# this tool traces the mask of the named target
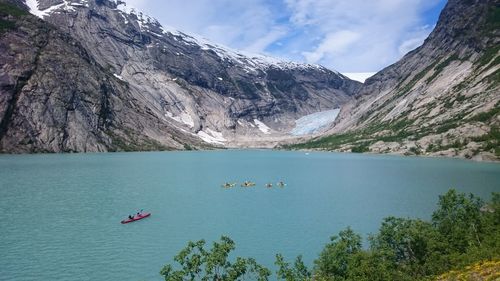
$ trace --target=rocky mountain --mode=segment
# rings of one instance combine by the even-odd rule
[[[500,159],[500,113],[500,0],[449,0],[441,14],[437,25],[422,46],[409,53],[396,63],[386,68],[367,80],[355,100],[342,107],[339,117],[329,132],[330,136],[316,139],[293,147],[345,151],[385,153],[439,155],[494,160]]]
[[[0,152],[71,152],[182,149],[222,146],[263,145],[267,142],[290,138],[299,118],[320,112],[329,112],[350,101],[361,85],[336,72],[317,65],[299,64],[259,55],[246,54],[210,42],[204,39],[161,26],[159,22],[127,7],[123,1],[101,0],[0,0],[0,121]]]

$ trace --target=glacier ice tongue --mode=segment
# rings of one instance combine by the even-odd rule
[[[292,129],[291,134],[297,136],[311,134],[319,131],[335,121],[341,109],[332,109],[334,110],[323,111],[304,116],[297,120],[296,121],[296,125],[294,129]]]

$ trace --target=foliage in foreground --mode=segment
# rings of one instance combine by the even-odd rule
[[[170,281],[195,280],[240,280],[244,279],[262,281],[267,280],[271,273],[268,269],[256,263],[255,259],[237,257],[235,262],[229,262],[228,257],[230,252],[235,249],[235,243],[228,237],[222,236],[220,242],[214,242],[212,247],[209,251],[205,247],[205,241],[189,242],[186,248],[173,258],[182,267],[178,270],[174,270],[173,266],[167,265],[162,269],[160,273],[165,279]]]
[[[278,269],[276,275],[279,280],[293,281],[312,280],[328,281],[427,280],[460,280],[456,276],[470,276],[478,279],[463,279],[466,280],[495,280],[500,266],[500,193],[493,193],[492,201],[486,204],[478,197],[457,192],[453,189],[439,197],[438,209],[433,213],[431,222],[416,219],[389,217],[384,219],[377,234],[369,236],[369,249],[363,249],[361,236],[349,228],[339,232],[338,236],[333,236],[314,262],[313,268],[308,268],[304,263],[301,256],[297,257],[293,264],[288,263],[281,254],[277,254],[275,263]],[[228,260],[229,254],[236,246],[230,238],[223,236],[220,242],[215,242],[210,250],[205,250],[205,241],[192,242],[174,258],[181,268],[175,271],[173,265],[166,265],[160,273],[167,281],[188,280],[268,280],[272,271],[260,265],[253,259],[237,257],[233,263]]]

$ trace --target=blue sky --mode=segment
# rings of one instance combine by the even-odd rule
[[[233,48],[256,53],[262,53],[285,59],[301,62],[317,63],[342,72],[376,72],[400,59],[407,52],[419,46],[432,30],[436,23],[440,12],[447,0],[262,0],[127,0],[128,4],[159,20],[162,24],[167,25],[188,33],[198,34],[214,42]]]

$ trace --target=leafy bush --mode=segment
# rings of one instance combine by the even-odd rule
[[[365,144],[362,144],[355,146],[351,148],[351,152],[356,153],[360,153],[369,152],[370,150],[368,144],[364,143]]]
[[[182,250],[173,258],[180,266],[176,271],[173,266],[169,264],[163,267],[160,273],[167,281],[200,280],[215,280],[226,281],[241,280],[241,278],[250,278],[251,280],[266,281],[271,274],[268,269],[256,263],[255,259],[237,257],[233,263],[228,260],[230,252],[235,249],[235,243],[228,237],[222,236],[219,242],[214,242],[213,247],[209,250],[205,249],[205,241],[189,242],[186,248]]]

